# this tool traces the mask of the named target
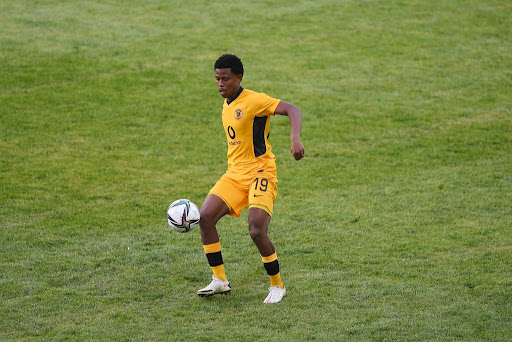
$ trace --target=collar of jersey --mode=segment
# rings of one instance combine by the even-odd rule
[[[241,94],[244,89],[243,87],[240,87],[238,91],[231,101],[228,101],[226,98],[226,102],[228,105],[237,99],[240,94]]]

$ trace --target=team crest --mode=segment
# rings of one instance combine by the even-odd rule
[[[238,108],[237,108],[234,113],[234,116],[236,120],[241,120],[244,114],[242,109]]]

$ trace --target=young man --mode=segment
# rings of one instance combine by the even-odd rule
[[[249,206],[249,233],[260,254],[271,283],[269,294],[263,303],[278,303],[286,294],[286,290],[281,279],[276,252],[273,244],[267,234],[277,193],[277,178],[275,158],[268,141],[270,116],[275,114],[288,115],[291,125],[291,152],[297,161],[304,157],[304,148],[300,138],[302,123],[301,112],[299,108],[289,103],[241,87],[244,69],[241,60],[233,55],[227,54],[222,56],[215,62],[214,69],[217,86],[221,96],[225,98],[222,114],[222,120],[226,135],[228,146],[227,156],[228,160],[228,169],[208,194],[200,210],[200,228],[202,243],[209,264],[213,272],[212,283],[197,292],[199,296],[207,296],[230,293],[231,287],[225,273],[218,233],[215,225],[226,213],[237,218],[244,207]]]

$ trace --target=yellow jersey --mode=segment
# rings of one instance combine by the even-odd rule
[[[272,165],[275,169],[275,157],[271,150],[271,146],[268,141],[270,126],[270,116],[275,114],[275,110],[280,102],[280,100],[271,97],[263,93],[259,93],[241,87],[234,99],[230,102],[225,99],[222,112],[222,120],[227,140],[228,147],[227,151],[228,169],[237,168],[248,170],[260,167],[263,165]]]

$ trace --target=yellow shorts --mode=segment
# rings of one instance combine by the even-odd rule
[[[263,170],[255,170],[254,172],[246,173],[235,172],[229,169],[217,182],[214,187],[210,190],[209,194],[213,194],[221,198],[227,205],[229,209],[229,216],[239,217],[243,209],[247,206],[260,208],[264,210],[272,217],[274,203],[278,193],[277,182],[277,176],[274,168],[273,172],[266,172]]]

